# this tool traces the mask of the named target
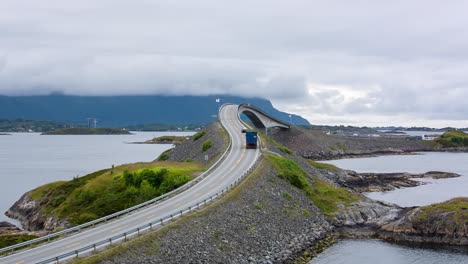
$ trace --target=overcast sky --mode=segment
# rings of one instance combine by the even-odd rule
[[[446,126],[468,127],[468,1],[395,0],[289,1],[278,0],[196,1],[117,0],[41,1],[2,0],[0,4],[0,95],[46,94],[53,92],[82,95],[149,94],[191,95],[226,94],[269,98],[278,109],[305,116],[313,124],[376,125],[419,125],[439,127]]]

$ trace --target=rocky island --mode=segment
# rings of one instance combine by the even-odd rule
[[[162,136],[160,137],[156,137],[152,139],[144,141],[145,142],[131,142],[134,144],[174,144],[179,144],[190,138],[189,136]]]

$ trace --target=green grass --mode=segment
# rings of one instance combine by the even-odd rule
[[[314,183],[311,189],[307,190],[307,195],[313,202],[326,216],[331,217],[334,213],[338,211],[338,205],[340,204],[348,206],[355,202],[359,201],[361,198],[360,194],[353,193],[344,188],[337,187],[318,178],[314,177]]]
[[[312,166],[318,169],[328,170],[333,171],[338,171],[341,170],[337,167],[331,164],[317,162],[312,160],[307,160]]]
[[[286,147],[282,145],[276,141],[271,138],[268,138],[269,143],[270,142],[282,152],[289,155],[293,155],[293,151]]]
[[[293,153],[291,150],[286,147],[283,146],[279,146],[278,149],[282,152],[286,154],[292,155]]]
[[[290,194],[286,192],[285,191],[282,195],[284,199],[289,200],[287,201],[291,201],[292,200],[292,196]]]
[[[294,186],[302,190],[304,190],[310,187],[310,183],[307,179],[307,175],[305,171],[294,161],[289,159],[273,155],[267,155],[267,159],[274,167],[278,172],[279,177],[287,180]]]
[[[193,141],[196,141],[202,137],[206,134],[206,131],[204,130],[201,131],[192,136]]]
[[[158,156],[158,161],[165,161],[169,159],[169,154],[171,150],[170,148],[169,150],[167,150],[160,154],[159,158]]]
[[[202,147],[202,151],[204,152],[211,148],[213,146],[213,142],[211,140],[207,140],[203,142]]]
[[[468,197],[462,197],[458,198],[455,198],[445,202],[430,205],[421,207],[420,206],[421,212],[416,216],[419,221],[426,221],[427,219],[436,215],[447,215],[451,214],[450,218],[451,222],[459,224],[463,226],[468,219]]]
[[[358,194],[351,192],[344,188],[337,187],[318,178],[307,174],[295,161],[281,157],[270,155],[266,158],[274,167],[278,172],[278,176],[289,181],[294,186],[302,190],[313,203],[328,217],[332,217],[334,213],[338,211],[338,205],[341,204],[348,206],[357,201],[362,197]],[[312,183],[307,179],[309,178],[314,182]]]
[[[457,131],[453,130],[452,131],[448,131],[435,140],[436,142],[444,147],[468,147],[468,134],[465,133],[461,131]]]
[[[70,181],[54,183],[42,186],[32,191],[31,196],[33,200],[40,200],[43,213],[55,216],[60,219],[68,219],[71,224],[78,225],[130,207],[168,192],[186,183],[198,175],[204,168],[197,163],[177,162],[152,162],[150,163],[138,163],[118,166],[111,170],[102,170]]]
[[[17,244],[23,242],[36,238],[37,238],[37,236],[29,235],[8,235],[4,236],[0,236],[0,248],[2,248]]]

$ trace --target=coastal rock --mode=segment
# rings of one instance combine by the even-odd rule
[[[399,206],[377,201],[367,198],[363,198],[362,200],[347,207],[342,206],[340,212],[336,214],[333,222],[334,226],[339,227],[353,228],[354,227],[362,227],[364,226],[377,228],[390,222],[398,218],[402,209]]]
[[[407,212],[400,218],[381,227],[380,237],[384,239],[395,241],[404,241],[408,242],[449,244],[467,246],[468,244],[468,198],[456,198],[443,203],[415,208]]]
[[[14,235],[18,234],[22,232],[22,230],[17,227],[9,222],[3,221],[4,222],[0,222],[0,236],[10,235]]]
[[[447,172],[431,171],[419,174],[405,173],[357,173],[353,171],[346,171],[346,174],[341,174],[340,177],[341,184],[358,192],[375,192],[390,191],[398,188],[407,187],[413,187],[425,184],[425,182],[412,180],[418,178],[427,178],[438,179],[460,177],[459,174]]]
[[[58,228],[62,229],[66,228],[70,226],[66,221],[60,221],[53,217],[43,213],[41,205],[41,201],[48,198],[46,197],[42,198],[38,200],[31,200],[28,191],[5,213],[8,217],[19,220],[22,224],[23,228],[29,231],[45,231],[43,232],[53,231]]]

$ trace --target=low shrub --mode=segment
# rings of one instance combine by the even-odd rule
[[[199,132],[192,136],[193,141],[196,141],[202,137],[206,134],[206,131],[203,130]]]
[[[211,140],[207,140],[203,142],[202,147],[202,151],[204,152],[211,148],[213,146],[213,142]]]

